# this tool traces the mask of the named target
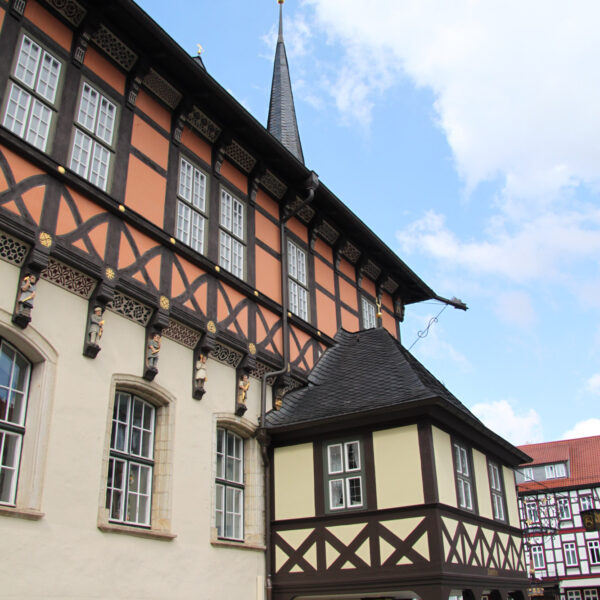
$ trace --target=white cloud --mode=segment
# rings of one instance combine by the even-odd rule
[[[479,240],[461,241],[447,226],[443,215],[430,211],[396,234],[404,253],[419,251],[432,257],[446,265],[468,270],[475,274],[499,275],[516,282],[529,282],[542,279],[565,283],[570,279],[566,266],[583,259],[597,260],[600,249],[600,209],[593,207],[581,207],[579,211],[558,212],[554,213],[544,212],[517,223],[499,218],[491,221]]]
[[[586,383],[586,387],[589,392],[600,395],[600,373],[596,373],[589,378]]]
[[[487,403],[478,403],[471,407],[471,411],[489,428],[515,445],[541,442],[543,440],[541,420],[540,415],[532,408],[521,414],[517,414],[511,404],[506,400]]]
[[[562,439],[569,439],[600,435],[600,419],[596,418],[591,418],[577,423],[569,430],[563,434]]]
[[[374,9],[367,9],[361,0],[305,0],[304,6],[311,8],[315,24],[340,49],[335,60],[338,76],[331,81],[338,108],[352,118],[362,118],[370,113],[375,98],[406,74],[419,86],[429,87],[434,93],[438,123],[445,133],[453,152],[458,170],[470,189],[483,181],[502,176],[508,194],[548,199],[565,186],[600,182],[600,112],[595,109],[600,103],[600,80],[590,75],[595,72],[600,43],[596,25],[600,16],[600,3],[589,0],[567,6],[557,0],[534,0],[526,3],[516,0],[492,0],[487,2],[427,0],[408,2],[380,0]]]

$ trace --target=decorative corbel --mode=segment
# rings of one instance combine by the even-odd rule
[[[12,319],[15,324],[23,329],[25,329],[31,321],[31,313],[35,302],[37,291],[37,286],[42,270],[47,266],[49,257],[49,249],[52,244],[52,237],[47,233],[41,232],[37,243],[32,247],[26,260],[21,268],[18,288],[16,292],[16,296]]]
[[[193,385],[193,397],[198,400],[201,400],[206,391],[205,385],[207,380],[207,360],[210,353],[214,348],[216,340],[215,332],[207,331],[202,337],[194,350],[193,357],[194,370]]]
[[[145,61],[138,59],[136,66],[128,75],[126,87],[126,104],[129,109],[133,110],[135,107],[139,90],[143,81],[149,70],[149,66]]]
[[[342,257],[342,252],[345,246],[346,242],[346,237],[341,234],[338,237],[338,238],[333,247],[333,253],[335,270],[339,271],[341,261]]]
[[[27,0],[11,0],[10,7],[10,13],[18,19],[20,20],[23,17],[27,3]]]
[[[400,322],[404,322],[405,310],[405,305],[402,297],[398,296],[394,299],[394,311],[396,316]]]
[[[83,355],[94,360],[101,348],[100,343],[104,329],[104,314],[108,303],[113,299],[115,290],[116,280],[104,279],[98,283],[88,303],[87,322],[83,350]]]
[[[89,42],[94,35],[98,30],[100,26],[101,16],[101,11],[97,6],[93,6],[87,13],[83,21],[75,33],[74,37],[75,41],[72,46],[72,63],[79,68],[83,65]]]
[[[309,246],[312,252],[314,250],[315,246],[318,235],[318,231],[323,222],[323,216],[319,213],[315,211],[315,214],[311,220],[308,227],[309,235]]]
[[[254,205],[256,201],[256,198],[261,179],[266,172],[266,166],[260,161],[258,160],[249,176],[248,191],[248,197],[250,205]]]
[[[159,308],[155,312],[146,329],[143,378],[151,382],[158,373],[158,363],[160,354],[162,339],[162,331],[168,326],[169,320],[169,308],[170,304],[169,299],[165,296],[161,296]]]
[[[364,279],[364,274],[363,270],[368,260],[365,254],[362,254],[357,262],[355,267],[356,271],[357,286],[360,287],[362,283],[363,277]]]
[[[254,345],[250,345],[250,351],[242,358],[236,370],[236,392],[235,415],[240,417],[243,416],[247,409],[247,396],[250,385],[249,377],[251,372],[256,368],[256,360],[255,355],[251,352]]]
[[[174,112],[172,135],[173,141],[177,143],[181,142],[184,127],[193,108],[190,100],[184,97],[179,103]]]
[[[212,168],[215,176],[220,177],[222,165],[225,159],[226,148],[232,143],[232,135],[228,132],[222,131],[219,137],[213,146],[212,153]]]

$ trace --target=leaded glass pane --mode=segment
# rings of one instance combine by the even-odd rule
[[[336,480],[330,480],[329,484],[330,500],[330,509],[337,509],[345,507],[344,496],[344,479],[338,479]]]
[[[342,444],[337,444],[328,446],[328,471],[330,474],[335,473],[339,473],[343,471]]]
[[[39,60],[41,52],[41,48],[34,42],[26,36],[23,36],[21,47],[15,70],[15,76],[29,87],[33,88]]]

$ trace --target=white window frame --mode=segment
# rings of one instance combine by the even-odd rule
[[[32,365],[26,357],[13,346],[4,340],[0,338],[0,368],[9,366],[7,361],[11,361],[7,381],[0,377],[0,395],[5,398],[4,407],[0,406],[0,505],[16,506],[17,490],[23,443],[26,431],[25,425]],[[16,407],[18,402],[18,414],[11,414],[11,407]],[[20,375],[19,381],[15,381],[15,374],[18,367]]]
[[[181,155],[179,164],[178,181],[176,228],[175,237],[198,252],[203,254],[207,228],[206,203],[208,184],[208,178],[205,173]]]
[[[581,595],[580,590],[567,590],[567,600],[581,600]]]
[[[361,298],[362,328],[365,329],[375,328],[377,324],[376,314],[377,312],[375,304],[363,296]]]
[[[219,237],[219,265],[240,279],[244,279],[245,267],[246,212],[246,206],[222,186],[220,194],[220,213],[219,222],[220,226]]]
[[[244,439],[229,429],[218,427],[217,431],[215,497],[215,525],[217,529],[217,538],[244,542],[244,498],[245,494],[244,477]]]
[[[118,127],[119,110],[117,104],[113,102],[98,89],[86,81],[83,81],[79,93],[79,99],[76,111],[69,162],[69,167],[72,171],[104,191],[108,190],[113,159],[116,135]]]
[[[533,468],[531,467],[527,467],[522,469],[522,475],[525,482],[530,481],[534,481]]]
[[[539,522],[539,511],[537,501],[533,500],[525,501],[525,518],[528,523],[535,523]]]
[[[571,514],[570,497],[560,497],[556,499],[557,506],[559,519],[564,520],[571,520]]]
[[[545,568],[545,555],[543,546],[539,545],[531,546],[531,553],[534,569],[539,570]]]
[[[7,89],[2,123],[5,128],[40,150],[46,152],[56,110],[58,92],[61,81],[63,62],[23,32],[20,41],[19,50],[16,56]]]
[[[593,540],[587,540],[587,547],[589,559],[591,565],[596,565],[600,564],[600,540],[597,539]]]
[[[304,320],[308,322],[308,300],[307,277],[307,270],[308,266],[307,259],[307,253],[296,244],[290,240],[287,241],[288,270],[289,310]]]
[[[598,600],[598,591],[595,587],[590,589],[584,589],[584,600]]]
[[[351,510],[364,507],[366,503],[365,495],[364,474],[361,455],[362,449],[360,440],[352,440],[343,442],[337,442],[326,445],[326,463],[327,508],[328,512],[335,512],[343,510]],[[353,489],[355,485],[361,499],[352,501]],[[335,451],[339,457],[338,465],[333,465],[332,455]],[[339,502],[333,503],[336,497],[340,498]]]
[[[594,507],[594,502],[591,494],[587,494],[585,495],[581,495],[579,501],[580,499],[580,510],[583,511],[588,510],[592,510]]]
[[[467,448],[463,445],[457,442],[453,442],[454,456],[455,475],[457,490],[457,501],[460,508],[473,511],[473,483],[469,458],[469,454]]]
[[[578,566],[579,562],[578,556],[577,545],[575,542],[563,542],[563,550],[565,565],[567,567],[574,567]]]
[[[504,498],[504,494],[500,468],[499,465],[493,462],[488,462],[488,468],[489,482],[492,501],[493,514],[494,518],[501,521],[505,521]]]
[[[154,462],[154,443],[156,416],[156,411],[153,405],[142,398],[129,392],[118,390],[115,396],[111,433],[110,450],[106,488],[106,507],[109,512],[109,521],[129,525],[151,527],[152,493]],[[141,410],[141,423],[137,425],[134,419],[134,412]],[[125,404],[125,412],[120,410]],[[136,440],[140,441],[137,449]],[[118,469],[121,476],[117,478]],[[137,472],[137,481],[134,477]]]

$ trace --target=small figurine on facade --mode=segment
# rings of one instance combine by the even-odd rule
[[[24,328],[31,320],[31,311],[34,305],[34,301],[36,294],[37,275],[33,274],[30,274],[23,277],[19,289],[20,290],[15,313],[13,319],[19,326]]]
[[[244,373],[239,380],[238,385],[238,391],[237,396],[236,409],[235,414],[238,416],[242,416],[246,412],[247,408],[246,403],[247,395],[250,385],[248,374]]]
[[[83,354],[90,358],[95,358],[100,350],[100,346],[99,343],[103,333],[104,323],[102,306],[96,305],[91,313],[89,317]]]
[[[206,367],[207,357],[204,353],[200,353],[197,359],[195,364],[194,383],[194,390],[193,394],[196,399],[201,399],[205,391],[205,383],[207,379],[207,374]]]
[[[155,331],[148,340],[146,351],[146,367],[144,373],[144,378],[150,381],[152,381],[158,372],[158,368],[157,368],[161,345],[161,335]]]
[[[90,344],[94,345],[98,345],[103,333],[104,324],[102,307],[96,306],[90,316],[88,328],[88,340]]]

